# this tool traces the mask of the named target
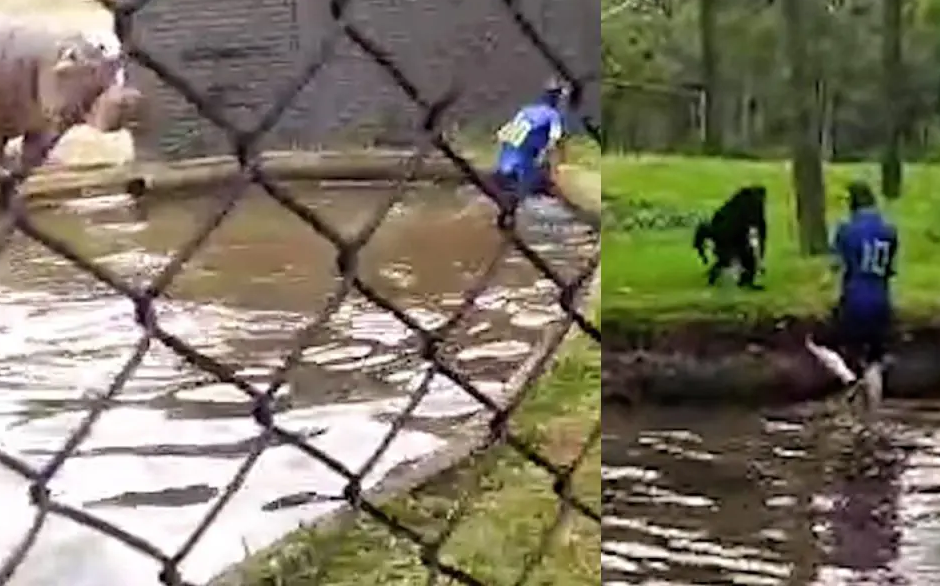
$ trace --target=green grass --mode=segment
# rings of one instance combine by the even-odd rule
[[[382,506],[386,512],[430,540],[440,533],[456,510],[455,502],[465,502],[459,522],[438,557],[489,585],[514,585],[530,556],[539,549],[542,536],[558,514],[559,500],[552,490],[553,477],[508,447],[500,446],[452,470],[411,494],[396,498]],[[243,577],[246,586],[304,586],[316,584],[355,586],[368,584],[425,586],[429,574],[420,561],[421,551],[409,540],[394,536],[385,526],[361,513],[350,527],[298,531],[272,555],[251,561]],[[554,464],[566,465],[578,456],[592,427],[600,420],[600,349],[581,338],[571,341],[552,371],[531,392],[513,419],[511,428]],[[558,529],[547,553],[527,582],[527,586],[564,584],[570,586],[599,584],[600,525],[574,511]],[[572,478],[572,493],[598,512],[600,505],[600,442],[591,448]],[[452,583],[442,579],[438,584]]]
[[[788,165],[782,162],[755,162],[700,158],[607,156],[601,162],[604,193],[605,225],[602,237],[602,261],[606,268],[602,284],[602,318],[605,323],[663,322],[701,318],[735,319],[784,315],[823,316],[835,300],[838,276],[830,269],[829,258],[802,258],[797,250],[794,204]],[[767,185],[769,234],[764,293],[739,291],[729,274],[721,287],[707,288],[703,268],[691,247],[692,228],[626,231],[617,221],[627,216],[629,201],[643,198],[653,203],[662,213],[695,212],[707,215],[739,186],[753,181]],[[930,317],[940,309],[940,297],[936,293],[940,275],[940,166],[906,165],[904,195],[899,201],[883,204],[886,214],[898,224],[901,242],[899,272],[894,288],[900,313],[911,318]],[[876,164],[842,164],[826,166],[828,222],[831,227],[846,214],[844,190],[850,180],[865,179],[877,188],[880,180]]]

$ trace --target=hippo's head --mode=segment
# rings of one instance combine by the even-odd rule
[[[122,59],[120,55],[106,49],[103,45],[95,43],[80,35],[74,35],[61,40],[58,47],[58,55],[50,70],[42,90],[42,100],[46,109],[64,127],[85,123],[105,133],[132,127],[143,117],[143,100],[140,92],[125,85]]]

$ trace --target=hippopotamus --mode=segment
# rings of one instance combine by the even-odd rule
[[[20,22],[4,17],[0,19],[0,153],[11,140],[22,135],[21,161],[28,165],[40,165],[42,150],[49,140],[77,125],[86,124],[102,132],[113,132],[124,128],[133,129],[143,116],[143,98],[140,92],[125,84],[122,58],[120,54],[78,32],[63,32],[47,29],[36,23]]]

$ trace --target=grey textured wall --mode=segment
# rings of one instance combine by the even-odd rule
[[[213,94],[226,105],[227,117],[249,128],[270,108],[274,95],[300,75],[310,60],[321,57],[323,45],[337,33],[327,0],[154,0],[135,18],[135,37],[152,55],[182,75],[204,94]],[[501,0],[352,0],[347,18],[390,53],[426,97],[435,98],[458,76],[466,90],[449,115],[446,123],[494,124],[509,115],[522,102],[532,97],[551,70],[545,59],[519,31]],[[406,139],[418,118],[414,107],[390,77],[348,40],[339,35],[329,62],[294,100],[265,141],[265,148],[316,148],[344,142],[362,142],[386,128]],[[225,153],[225,137],[197,115],[196,110],[147,70],[132,65],[128,79],[154,95],[160,132],[137,149],[141,156],[182,157]],[[597,72],[600,58],[599,2],[592,0],[522,0],[519,5],[548,42],[579,76]],[[584,104],[593,115],[600,113],[596,85],[590,87]]]

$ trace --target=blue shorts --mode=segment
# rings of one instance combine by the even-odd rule
[[[867,302],[863,303],[855,302],[851,299],[842,298],[834,312],[834,318],[838,342],[854,359],[869,362],[881,361],[884,357],[889,340],[892,323],[892,312],[890,302],[886,300],[876,303]]]
[[[511,172],[497,170],[491,175],[494,186],[500,193],[515,200],[527,197],[552,194],[554,185],[547,168],[541,167],[524,171],[520,170]]]

